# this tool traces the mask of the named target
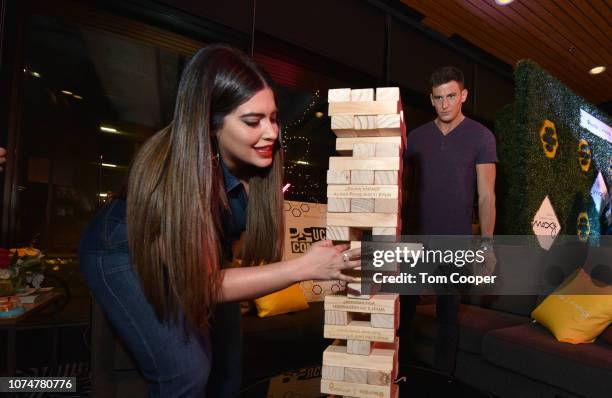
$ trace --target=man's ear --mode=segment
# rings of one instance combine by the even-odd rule
[[[433,100],[433,95],[431,92],[429,96],[430,98],[431,104],[434,108],[435,107],[434,98]]]
[[[465,87],[461,92],[461,100],[462,104],[463,102],[464,104],[467,99],[468,95],[468,91]]]

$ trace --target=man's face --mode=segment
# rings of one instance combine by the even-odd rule
[[[442,122],[449,123],[456,119],[461,113],[462,104],[467,100],[467,89],[461,88],[458,82],[454,81],[449,82],[438,86],[433,87],[430,95],[431,103],[435,107],[438,117]]]

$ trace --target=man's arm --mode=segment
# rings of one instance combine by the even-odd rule
[[[496,167],[495,163],[476,164],[477,180],[478,202],[479,216],[481,231],[481,236],[486,237],[492,237],[494,229],[496,216],[496,202],[495,189]]]

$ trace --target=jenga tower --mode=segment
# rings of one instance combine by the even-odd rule
[[[343,156],[330,158],[327,177],[328,189],[327,239],[338,241],[350,241],[352,247],[359,247],[361,232],[368,229],[375,235],[399,236],[401,228],[401,194],[402,152],[406,137],[399,87],[371,89],[332,89],[328,95],[331,127],[336,135],[336,150]],[[325,301],[325,316],[324,337],[337,340],[323,352],[321,392],[345,397],[366,398],[394,398],[398,396],[398,386],[394,384],[397,374],[399,340],[396,334],[399,323],[399,296],[395,294],[376,294],[372,290],[362,291],[360,287],[372,285],[356,283],[347,285],[348,297],[343,295],[326,296]]]

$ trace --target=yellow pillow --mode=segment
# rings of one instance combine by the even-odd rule
[[[254,300],[258,311],[258,316],[262,318],[310,308],[299,284],[295,284],[289,287]]]
[[[531,314],[534,319],[551,331],[558,341],[576,344],[593,342],[597,336],[603,332],[612,321],[612,286],[595,281],[581,268],[572,274],[555,292],[547,297]],[[575,294],[579,292],[585,294]]]

